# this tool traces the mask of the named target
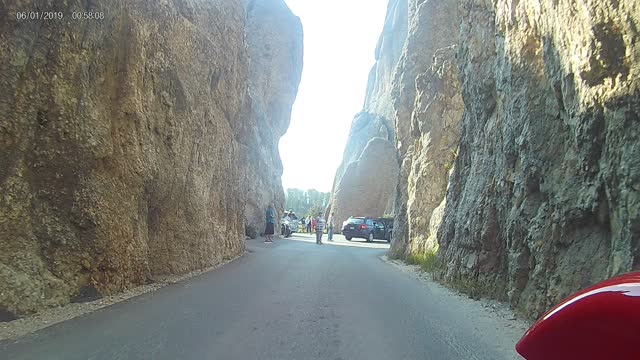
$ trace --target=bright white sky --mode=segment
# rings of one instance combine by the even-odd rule
[[[304,30],[304,66],[299,92],[293,110],[291,124],[287,133],[281,140],[279,147],[284,168],[283,181],[284,188],[314,189],[330,193],[335,172],[341,161],[352,119],[363,107],[368,74],[375,61],[375,48],[383,27],[388,0],[285,0],[289,7],[301,19]]]

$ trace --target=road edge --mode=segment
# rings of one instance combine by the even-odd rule
[[[482,336],[491,333],[491,337],[486,339],[504,352],[509,359],[523,359],[515,350],[515,343],[523,336],[533,323],[525,318],[517,317],[508,304],[494,299],[481,298],[477,299],[472,298],[468,295],[435,280],[430,273],[424,271],[417,265],[411,265],[399,260],[389,259],[387,255],[377,256],[383,262],[395,268],[410,277],[420,282],[428,291],[451,297],[470,318],[480,322],[475,324],[480,329],[484,328]]]
[[[156,291],[169,285],[178,283],[215,270],[239,259],[250,253],[247,248],[243,253],[233,258],[207,268],[192,271],[188,273],[177,275],[160,276],[155,278],[153,283],[135,287],[113,295],[103,297],[94,301],[82,303],[70,303],[64,306],[47,309],[37,313],[8,322],[0,323],[0,343],[15,340],[21,337],[46,328],[50,326],[70,320],[142,295]]]

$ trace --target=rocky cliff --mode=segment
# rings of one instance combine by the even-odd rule
[[[247,24],[246,37],[249,55],[249,82],[250,116],[247,126],[250,136],[246,139],[249,152],[247,201],[245,209],[247,234],[253,237],[264,232],[265,226],[265,208],[272,202],[280,215],[285,205],[285,196],[281,180],[283,170],[278,148],[279,139],[284,135],[289,126],[292,107],[296,97],[301,77],[303,61],[303,36],[302,25],[298,17],[293,15],[283,0],[252,0],[247,2]]]
[[[543,1],[495,2],[464,0],[461,4],[461,39],[458,57],[461,84],[465,105],[459,153],[451,179],[443,222],[439,234],[440,258],[445,265],[442,275],[448,281],[471,281],[484,292],[508,299],[514,307],[531,316],[537,316],[573,291],[613,275],[640,268],[640,121],[640,45],[638,36],[640,4],[637,0],[572,2]]]
[[[270,66],[247,56],[262,51],[246,49],[259,43],[250,36],[267,12],[247,17],[247,7],[241,0],[220,2],[196,1],[104,1],[88,5],[72,2],[60,9],[48,2],[35,0],[0,4],[0,158],[0,313],[6,318],[100,294],[106,294],[149,281],[157,274],[178,273],[209,266],[238,255],[244,250],[245,203],[256,174],[273,184],[277,171],[252,163],[259,159],[270,165],[279,163],[271,146],[286,129],[286,107],[297,84],[277,84],[296,81],[297,77],[267,77],[270,88],[286,90],[265,97],[257,90],[266,80],[254,77],[260,66]],[[15,12],[35,9],[65,12],[65,20],[54,21],[16,21]],[[302,50],[278,47],[299,39],[299,33],[282,33],[278,39],[276,28],[260,46],[272,46],[272,52]],[[71,20],[73,11],[105,12],[102,20]],[[260,126],[270,131],[254,131],[264,104],[268,104],[270,124]],[[255,144],[265,153],[263,157],[255,156]],[[287,94],[288,98],[279,102],[278,94]]]
[[[393,211],[393,195],[399,169],[397,160],[392,161],[388,159],[396,158],[395,145],[394,115],[392,92],[392,84],[397,64],[402,52],[402,47],[407,35],[408,0],[393,0],[389,3],[384,28],[375,52],[376,62],[370,72],[363,110],[353,119],[342,163],[336,172],[332,194],[330,209],[335,212],[336,223],[339,227],[349,216],[380,216]],[[363,190],[376,187],[380,192],[375,197],[363,196]],[[372,155],[381,156],[379,166],[370,166],[359,162],[375,162],[376,158],[368,158]],[[364,152],[368,148],[370,152]],[[375,138],[374,142],[369,144]]]
[[[409,32],[397,70],[393,93],[398,154],[402,164],[395,197],[396,209],[391,253],[401,257],[414,252],[434,251],[437,247],[436,236],[440,221],[431,221],[433,213],[440,214],[443,210],[449,175],[457,151],[463,107],[455,55],[458,33],[451,30],[450,24],[457,23],[456,0],[432,1],[412,1],[409,6]]]
[[[640,269],[640,139],[639,42],[640,4],[634,0],[581,2],[459,0],[449,15],[457,41],[451,35],[426,28],[440,28],[442,11],[432,10],[420,15],[420,8],[446,6],[447,2],[417,1],[410,8],[411,25],[394,97],[398,147],[403,163],[397,194],[398,214],[393,246],[395,255],[423,254],[439,247],[440,278],[477,293],[505,299],[526,316],[535,317],[573,291],[613,275]],[[451,65],[454,58],[446,46],[449,42],[457,45],[456,67]],[[416,33],[416,47],[412,52],[411,39]]]

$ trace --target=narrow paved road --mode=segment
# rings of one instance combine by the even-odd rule
[[[0,343],[0,359],[23,359],[110,359],[261,359],[344,359],[438,359],[506,359],[517,358],[512,348],[496,346],[495,339],[497,329],[479,329],[471,318],[447,297],[429,290],[424,284],[380,259],[389,246],[385,244],[348,243],[341,237],[336,244],[320,246],[314,244],[310,237],[298,236],[291,240],[282,240],[272,245],[254,241],[248,241],[249,254],[217,270],[40,331],[16,341]]]

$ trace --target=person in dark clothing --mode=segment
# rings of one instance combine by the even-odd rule
[[[270,204],[266,211],[266,223],[265,234],[266,238],[265,243],[272,243],[273,241],[273,236],[275,232],[275,212],[273,204]]]
[[[329,241],[333,241],[333,232],[335,224],[334,212],[331,212],[328,223],[327,222],[328,235],[328,239]]]
[[[306,227],[307,229],[307,233],[309,233],[309,235],[312,231],[312,220],[311,216],[307,216],[307,223]]]

